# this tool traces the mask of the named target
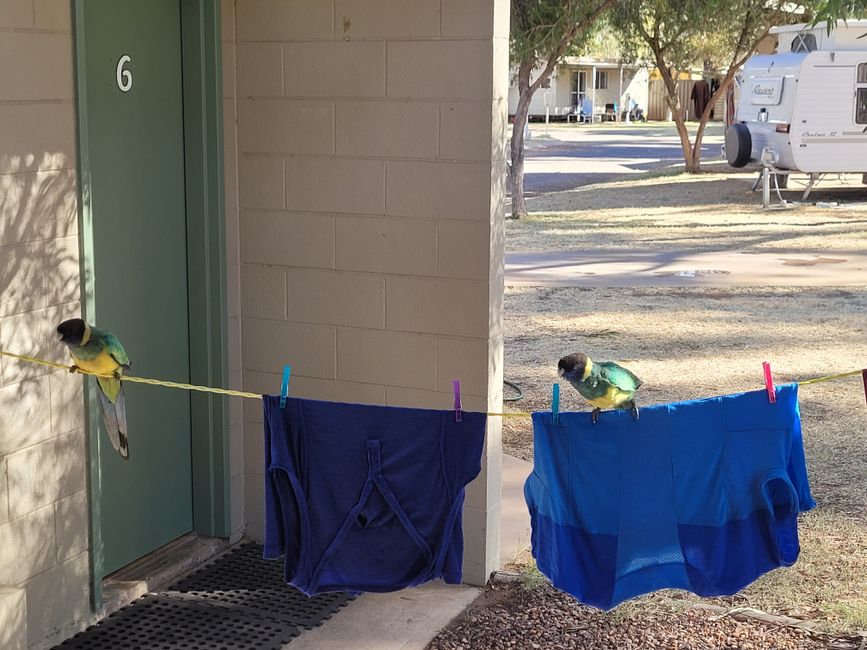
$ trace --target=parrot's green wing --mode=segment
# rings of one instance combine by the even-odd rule
[[[630,392],[634,392],[642,385],[642,381],[632,372],[613,362],[603,362],[596,364],[599,368],[601,378],[623,391]]]
[[[108,331],[102,330],[99,335],[104,349],[123,367],[128,369],[130,366],[130,362],[126,352],[119,340],[115,335]]]

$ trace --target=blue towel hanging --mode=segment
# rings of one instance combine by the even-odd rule
[[[533,554],[541,571],[559,588],[583,602],[607,610],[629,598],[663,588],[682,588],[703,596],[733,594],[769,570],[795,563],[799,553],[797,515],[816,506],[809,491],[802,441],[796,384],[779,387],[776,404],[770,404],[766,390],[643,408],[638,423],[625,412],[605,412],[594,426],[588,413],[559,413],[559,426],[552,426],[551,413],[534,413],[534,470],[525,483],[525,496],[531,514]]]
[[[429,410],[337,403],[289,398],[281,409],[278,396],[264,396],[266,462],[265,501],[266,507],[265,558],[285,558],[285,580],[308,595],[331,591],[393,591],[439,578],[449,583],[460,583],[463,557],[462,512],[465,486],[479,474],[487,414],[462,411],[462,421],[456,421],[454,410]]]

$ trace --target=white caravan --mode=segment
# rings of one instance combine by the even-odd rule
[[[758,161],[785,180],[787,170],[811,174],[811,186],[823,173],[867,173],[867,20],[851,20],[846,23],[840,21],[830,34],[823,23],[814,27],[804,24],[771,28],[771,33],[778,36],[777,54],[755,55],[748,60],[741,74],[740,95],[734,123],[725,136],[726,159],[733,167],[742,167],[752,161]]]

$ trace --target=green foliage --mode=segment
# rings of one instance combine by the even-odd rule
[[[838,19],[862,18],[867,17],[867,0],[826,0],[816,3],[813,25],[826,21],[829,33]]]
[[[523,589],[527,591],[532,591],[541,587],[547,582],[547,578],[541,572],[533,559],[528,563],[520,566],[520,582]]]
[[[582,37],[576,44],[569,35],[575,36],[575,26],[587,22],[601,3],[597,1],[587,0],[511,0],[511,51],[513,64],[548,61],[552,55],[561,55],[565,52],[581,54],[586,46],[587,35],[595,26],[591,23],[578,35]]]
[[[711,70],[724,71],[750,51],[770,26],[791,21],[794,15],[786,9],[794,6],[782,0],[624,0],[612,11],[611,20],[626,43],[640,41],[673,72],[692,69],[697,67]]]
[[[580,43],[581,47],[572,48],[567,54],[575,56],[587,56],[599,59],[620,60],[631,62],[647,59],[649,54],[646,47],[639,41],[627,44],[606,18],[598,22],[593,31]]]
[[[867,0],[804,0],[798,4],[785,0],[622,0],[611,13],[610,21],[620,35],[625,47],[639,43],[658,52],[671,71],[682,71],[697,68],[724,73],[751,51],[770,26],[803,22],[812,23],[857,17],[867,15]]]

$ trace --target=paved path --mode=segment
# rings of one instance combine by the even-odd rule
[[[683,156],[679,138],[671,125],[594,125],[558,124],[549,126],[549,137],[545,137],[545,124],[533,123],[531,129],[532,135],[526,146],[525,171],[525,192],[528,196],[540,193],[566,190],[593,183],[609,180],[627,174],[637,174],[683,162]],[[719,158],[722,141],[722,127],[718,124],[711,124],[703,141],[702,151],[704,159]]]
[[[454,586],[437,581],[418,587],[385,594],[366,593],[351,602],[323,625],[306,632],[286,646],[287,650],[423,650],[440,631],[465,611],[472,601],[481,594],[481,589],[464,585]],[[532,469],[532,464],[504,453],[502,469],[502,500],[500,545],[501,565],[513,561],[523,549],[529,545],[530,529],[529,516],[523,495],[523,484]]]
[[[806,252],[788,253],[747,253],[732,251],[643,253],[639,252],[591,252],[583,251],[515,252],[506,254],[506,284],[537,286],[609,286],[616,287],[661,286],[863,286],[867,283],[867,253]]]

